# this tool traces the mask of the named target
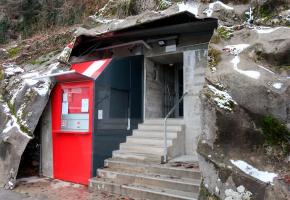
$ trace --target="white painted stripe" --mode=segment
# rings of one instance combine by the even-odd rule
[[[100,60],[98,61],[93,62],[82,74],[83,74],[83,75],[91,77],[94,73],[100,69],[102,65],[107,61],[105,60]]]

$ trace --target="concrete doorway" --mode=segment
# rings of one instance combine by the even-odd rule
[[[164,118],[168,113],[174,106],[178,101],[183,94],[183,53],[177,53],[175,54],[170,54],[162,55],[146,58],[145,63],[146,67],[145,94],[145,118]],[[170,118],[183,118],[183,102],[180,103],[175,110],[171,115]]]

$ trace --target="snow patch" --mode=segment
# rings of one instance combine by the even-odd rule
[[[252,193],[250,191],[246,191],[245,187],[241,185],[238,188],[237,186],[237,191],[235,191],[231,189],[226,189],[225,192],[226,197],[225,200],[251,200],[252,198]]]
[[[254,29],[257,33],[262,34],[266,34],[271,33],[281,28],[282,27],[274,27],[276,28],[269,27],[257,26],[259,27],[255,27]]]
[[[224,50],[230,52],[230,54],[235,55],[235,56],[231,62],[232,63],[233,63],[234,70],[235,70],[240,73],[254,79],[259,79],[261,75],[260,72],[251,70],[242,70],[238,68],[238,65],[240,62],[239,54],[251,45],[247,44],[238,44],[236,45],[229,45],[225,46]]]
[[[214,100],[218,106],[219,107],[226,110],[231,111],[232,111],[232,105],[237,105],[237,104],[227,92],[228,91],[223,91],[218,89],[215,87],[211,85],[208,85],[208,88],[213,92],[214,96]]]
[[[238,68],[238,64],[240,63],[240,60],[239,56],[235,56],[233,60],[231,61],[234,65],[234,70],[235,70],[240,73],[254,79],[259,79],[261,74],[259,73],[261,72],[249,70],[242,70]]]
[[[36,87],[33,87],[34,90],[41,96],[46,96],[44,95],[48,94],[50,87],[50,81],[45,81],[45,82],[41,84]]]
[[[183,2],[178,4],[179,12],[187,11],[195,15],[196,16],[198,16],[198,10],[199,4],[195,3],[196,2],[190,3],[185,3]]]
[[[245,173],[261,181],[266,183],[270,183],[273,184],[273,179],[278,176],[277,174],[268,172],[266,171],[261,171],[255,168],[244,161],[240,160],[230,160],[232,164],[239,168],[241,170]]]
[[[2,65],[4,69],[5,74],[8,76],[12,76],[17,74],[22,73],[25,71],[17,65],[13,63],[5,63],[3,64]]]
[[[284,83],[278,82],[275,83],[274,82],[272,86],[277,89],[281,89],[283,84]]]
[[[211,17],[214,11],[214,8],[217,6],[224,9],[229,10],[233,10],[234,8],[225,4],[224,3],[220,1],[217,1],[209,4],[209,8],[208,8],[202,12],[208,16],[206,17]]]
[[[20,127],[18,123],[17,122],[17,118],[13,115],[9,114],[11,113],[9,108],[7,104],[4,104],[5,109],[4,109],[9,117],[10,117],[10,120],[7,122],[5,127],[3,131],[2,130],[2,134],[6,134],[7,133],[12,129],[15,127],[17,128],[18,132],[19,132],[25,136],[30,139],[32,139],[32,137],[23,132]]]

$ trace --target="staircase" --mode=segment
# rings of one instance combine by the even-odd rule
[[[200,181],[200,173],[198,167],[190,168],[183,167],[180,163],[170,163],[163,165],[160,164],[163,153],[163,148],[164,142],[163,138],[164,132],[163,119],[152,119],[146,120],[143,124],[139,124],[138,129],[133,131],[133,135],[128,137],[126,143],[122,143],[119,150],[113,152],[113,157],[105,161],[105,167],[97,171],[98,176],[90,180],[89,186],[91,191],[97,191],[99,190],[122,195],[137,199],[180,200],[194,200],[198,197]],[[168,155],[169,159],[179,156],[184,154],[184,129],[183,120],[175,119],[170,119],[168,122],[168,139],[167,143],[168,147]]]

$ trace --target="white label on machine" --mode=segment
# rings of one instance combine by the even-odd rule
[[[63,93],[63,102],[67,102],[68,100],[68,93]]]
[[[62,114],[68,114],[68,103],[67,102],[63,102],[62,105]]]
[[[98,110],[98,117],[99,121],[101,119],[103,119],[103,110]]]
[[[89,99],[82,99],[81,106],[81,112],[88,112],[89,108]]]

